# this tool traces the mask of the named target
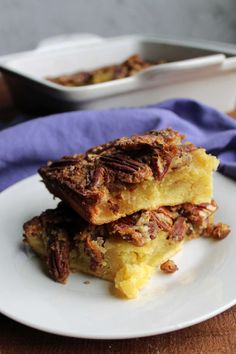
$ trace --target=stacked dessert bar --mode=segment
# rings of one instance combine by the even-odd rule
[[[51,276],[57,281],[64,283],[70,272],[81,271],[113,282],[118,294],[130,298],[134,298],[156,269],[160,267],[164,272],[173,272],[178,268],[171,259],[181,248],[185,240],[203,236],[221,239],[228,235],[229,227],[224,224],[214,224],[213,219],[217,206],[212,197],[212,174],[219,164],[217,158],[207,154],[205,150],[187,142],[183,142],[184,136],[171,129],[152,131],[145,134],[122,138],[93,148],[82,154],[67,156],[56,162],[50,162],[38,170],[49,192],[62,200],[54,210],[48,210],[24,224],[24,239],[44,261]]]

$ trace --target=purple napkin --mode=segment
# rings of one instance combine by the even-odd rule
[[[0,191],[19,180],[36,173],[39,166],[50,160],[59,159],[62,155],[83,152],[90,147],[118,137],[140,133],[150,130],[171,127],[185,134],[187,139],[199,146],[206,148],[208,152],[219,157],[221,161],[219,171],[226,175],[236,179],[236,121],[210,107],[194,101],[185,99],[167,100],[156,105],[140,108],[126,108],[95,111],[80,111],[53,115],[28,121],[6,129],[0,132]]]

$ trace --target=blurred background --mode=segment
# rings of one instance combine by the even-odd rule
[[[68,33],[84,32],[89,33],[94,33],[104,36],[111,36],[135,33],[152,34],[160,36],[169,36],[202,39],[236,43],[236,0],[110,0],[4,0],[0,0],[0,55],[34,48],[40,40],[52,36]]]

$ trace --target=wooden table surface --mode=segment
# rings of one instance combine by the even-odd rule
[[[126,340],[90,340],[69,338],[46,333],[27,327],[12,320],[0,314],[0,354],[19,354],[23,353],[38,354],[71,354],[76,353],[93,354],[120,353],[139,354],[236,354],[236,305],[230,309],[219,315],[209,320],[182,330],[156,336]],[[3,83],[0,81],[0,119],[9,119],[14,116],[16,110]],[[232,117],[236,118],[236,111],[229,113]]]

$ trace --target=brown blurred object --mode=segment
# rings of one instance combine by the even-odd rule
[[[93,340],[69,338],[46,333],[27,327],[12,320],[0,314],[0,354],[58,354],[76,353],[91,354],[127,354],[212,354],[232,354],[236,353],[236,306],[221,314],[201,323],[182,330],[156,336],[125,340]],[[18,111],[17,111],[12,102],[8,91],[0,75],[0,120],[5,120],[13,118]],[[236,119],[236,108],[235,111],[228,113],[232,118]],[[79,309],[77,309],[79,317]]]
[[[59,77],[47,78],[47,79],[52,82],[63,86],[72,87],[90,85],[102,83],[109,81],[125,78],[132,76],[141,71],[151,66],[160,64],[164,63],[163,59],[157,62],[151,62],[142,60],[139,55],[135,54],[127,58],[123,63],[111,65],[89,71],[81,71],[70,74],[63,75],[57,76]]]
[[[233,111],[228,113],[228,115],[235,119],[236,119],[236,109]]]

